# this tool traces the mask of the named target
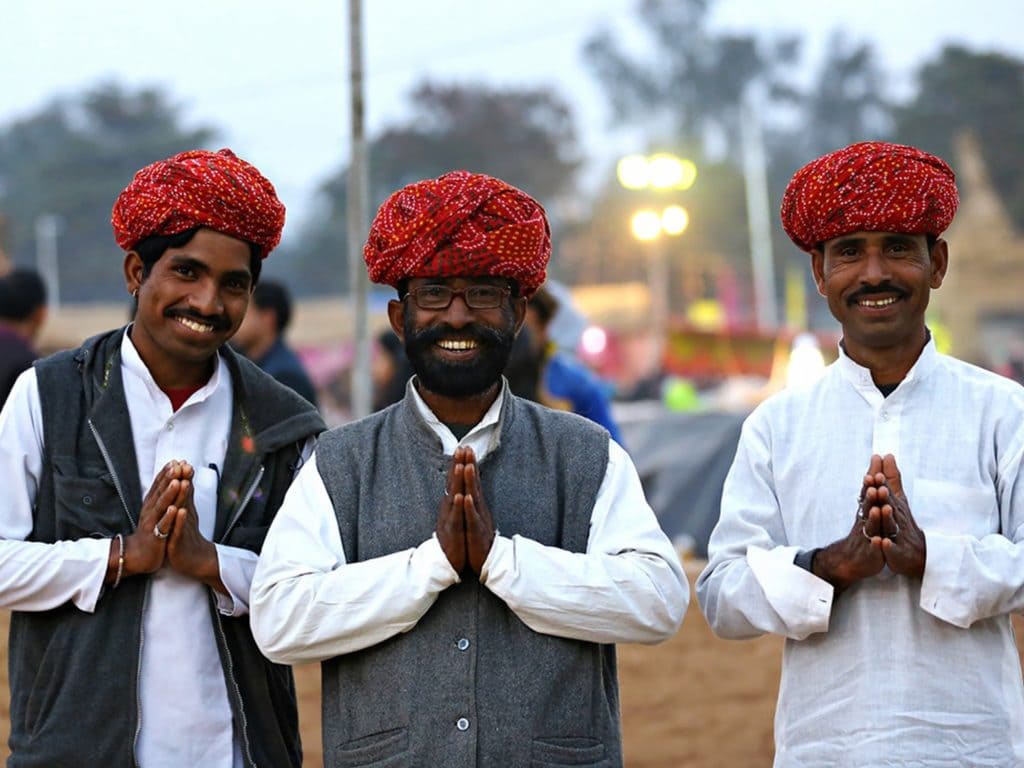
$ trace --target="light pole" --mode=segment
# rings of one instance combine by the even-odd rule
[[[639,241],[651,243],[651,252],[647,261],[647,280],[651,303],[651,363],[655,373],[660,372],[662,356],[668,327],[670,276],[667,250],[664,245],[663,236],[679,237],[686,229],[690,220],[687,211],[679,205],[669,205],[660,211],[649,209],[638,210],[633,214],[630,225],[633,237]],[[649,155],[628,155],[617,163],[617,177],[623,187],[630,190],[650,189],[661,192],[688,189],[696,182],[697,168],[692,161],[665,153]]]

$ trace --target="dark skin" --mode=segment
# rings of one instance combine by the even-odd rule
[[[251,247],[243,240],[203,227],[185,245],[166,249],[147,274],[141,256],[135,251],[126,252],[123,268],[128,293],[137,297],[137,312],[130,333],[133,344],[158,385],[163,389],[200,386],[208,380],[214,369],[219,348],[238,330],[247,309],[253,284],[250,268]],[[124,537],[124,562],[121,579],[154,572],[166,563],[180,573],[202,581],[223,594],[228,594],[219,576],[219,562],[215,545],[200,534],[193,498],[193,468],[185,461],[170,461],[158,474],[146,495],[136,530]],[[120,554],[117,539],[111,541],[105,584],[111,585],[116,579]],[[169,536],[163,539],[155,534],[156,529]]]
[[[215,545],[203,537],[198,528],[198,519],[193,500],[193,486],[194,469],[185,461],[170,461],[158,474],[144,500],[138,526],[132,533],[124,537],[124,565],[122,571],[122,580],[134,575],[152,573],[158,570],[166,563],[175,570],[205,583],[223,594],[229,594],[220,578],[219,565]],[[111,585],[116,579],[120,554],[116,540],[111,543],[105,584]],[[164,539],[156,535],[156,529],[168,536]]]
[[[858,581],[875,576],[886,565],[895,573],[913,578],[922,578],[926,562],[926,542],[924,534],[914,519],[902,487],[901,477],[894,457],[890,454],[885,456],[873,455],[863,482],[858,514],[850,531],[845,537],[820,550],[813,560],[813,574],[831,583],[840,593]]]
[[[843,347],[850,358],[869,370],[877,386],[901,383],[916,362],[929,338],[924,319],[931,291],[941,286],[948,267],[949,255],[947,243],[938,237],[930,247],[925,235],[860,230],[827,241],[811,252],[812,269],[819,292],[828,300],[830,310],[843,327]],[[841,591],[860,580],[876,575],[886,565],[895,573],[913,578],[922,578],[926,560],[925,536],[915,521],[905,495],[895,457],[873,455],[864,479],[858,516],[847,536],[820,550],[813,560],[813,572]]]
[[[441,547],[454,570],[461,574],[472,574],[479,578],[484,563],[490,551],[495,535],[495,526],[480,484],[479,470],[473,449],[459,446],[454,453],[447,477],[445,494],[440,503],[436,532]],[[469,324],[478,322],[498,326],[505,322],[501,308],[487,309],[473,309],[466,304],[463,297],[457,295],[444,310],[423,310],[413,301],[390,301],[388,307],[389,319],[393,330],[404,341],[405,312],[413,312],[417,327],[423,327],[433,323],[444,323],[457,330]],[[498,397],[501,385],[499,380],[480,394],[468,397],[452,397],[428,390],[417,378],[417,391],[438,418],[445,423],[477,424]],[[515,332],[520,329],[525,319],[526,299],[522,297],[511,298]],[[454,289],[465,288],[471,281],[463,279],[454,279],[450,283]],[[422,281],[412,280],[409,286],[414,287]]]

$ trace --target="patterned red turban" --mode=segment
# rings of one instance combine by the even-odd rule
[[[895,232],[938,236],[950,225],[959,203],[954,174],[948,164],[939,158],[910,146],[881,142],[865,142],[852,145],[814,160],[796,172],[786,188],[781,207],[781,219],[785,231],[797,246],[808,252],[822,242],[856,231]]]
[[[550,229],[542,206],[527,194],[498,179],[482,174],[454,171],[437,178],[414,183],[395,192],[382,204],[372,224],[363,250],[371,281],[397,286],[402,280],[415,277],[450,277],[501,276],[517,281],[522,296],[529,297],[543,283],[551,250]]]
[[[117,243],[123,250],[130,250],[146,237],[174,235],[199,225],[256,244],[264,258],[279,244],[285,218],[285,208],[277,197],[274,187],[254,166],[239,158],[229,148],[215,152],[200,150],[187,151],[147,166],[136,173],[130,184],[122,191],[113,207],[111,221]]]

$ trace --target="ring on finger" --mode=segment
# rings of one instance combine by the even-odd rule
[[[158,524],[154,525],[153,533],[155,537],[162,540],[168,538],[169,533],[165,533],[161,531]]]

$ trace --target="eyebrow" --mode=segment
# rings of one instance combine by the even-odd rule
[[[185,255],[172,256],[171,261],[173,265],[183,265],[188,266],[197,271],[209,274],[211,271],[207,263],[199,259]],[[251,281],[253,276],[249,270],[232,270],[224,273],[222,277],[226,279],[235,279]]]

